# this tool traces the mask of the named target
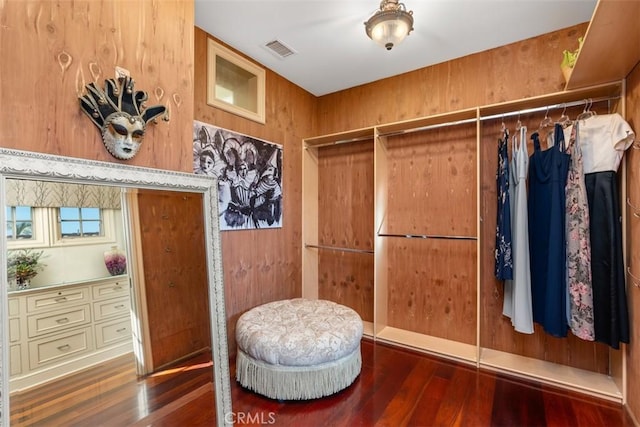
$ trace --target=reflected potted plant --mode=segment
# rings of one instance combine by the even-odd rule
[[[11,251],[8,256],[7,265],[8,276],[15,279],[18,289],[25,289],[29,287],[31,279],[44,269],[45,264],[41,264],[40,260],[43,254],[43,251],[33,251],[29,249],[22,249],[24,250]]]

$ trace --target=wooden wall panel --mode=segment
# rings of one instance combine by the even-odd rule
[[[318,152],[318,204],[321,208],[318,214],[318,245],[368,251],[373,251],[374,225],[374,181],[373,140],[320,148]],[[343,304],[356,310],[364,320],[373,322],[373,292],[374,258],[372,253],[360,253],[338,252],[320,249],[318,272],[319,297]]]
[[[578,37],[584,35],[588,24],[584,23],[569,28],[482,52],[353,88],[320,97],[318,101],[318,124],[317,135],[322,135],[452,111],[561,91],[565,84],[559,65],[562,59],[562,50],[574,47]]]
[[[477,284],[476,267],[476,241],[469,241],[388,237],[388,325],[393,327],[470,344],[476,344],[476,288]]]
[[[169,0],[154,2],[127,2],[104,0],[26,0],[0,2],[0,50],[2,54],[0,71],[0,146],[10,148],[112,162],[123,162],[112,157],[104,148],[99,130],[80,110],[78,97],[87,83],[94,82],[103,88],[105,79],[114,78],[116,65],[128,69],[135,81],[135,89],[149,93],[148,105],[163,104],[170,109],[170,123],[159,120],[157,125],[149,124],[140,152],[128,164],[191,172],[191,144],[193,109],[193,37],[194,7],[192,1]]]
[[[629,305],[631,330],[630,344],[626,346],[627,362],[627,407],[634,416],[636,422],[640,421],[640,281],[629,275],[627,275],[627,288]],[[640,218],[635,216],[636,210],[627,205],[627,258],[629,269],[636,278],[640,278]],[[640,141],[640,62],[627,77],[627,93],[626,102],[627,120],[636,133],[636,141]],[[632,148],[626,151],[627,179],[627,196],[633,205],[640,207],[640,150]]]
[[[452,236],[476,237],[477,174],[476,169],[476,123],[386,137],[386,152],[388,172],[388,202],[382,233],[399,236],[388,238],[388,325],[394,327],[471,344],[476,343],[476,240],[449,240]],[[405,238],[404,235],[431,235],[446,236],[446,240]]]
[[[386,149],[388,166],[388,207],[382,232],[392,234],[406,234],[460,236],[476,236],[476,197],[477,193],[476,150],[476,127],[474,123],[387,137]]]
[[[147,305],[147,316],[150,327],[151,350],[155,370],[197,352],[211,347],[208,298],[208,285],[205,249],[202,194],[141,190],[137,195],[140,217],[140,237],[144,271],[145,292]]]
[[[228,323],[228,340],[230,355],[235,354],[235,325],[239,316],[250,308],[271,301],[301,296],[301,214],[302,138],[314,135],[315,97],[269,70],[266,70],[266,123],[263,125],[210,106],[206,102],[207,39],[210,35],[195,27],[194,43],[196,59],[194,85],[195,94],[194,119],[200,121],[271,142],[283,145],[283,227],[279,229],[235,231],[222,232],[223,265]]]

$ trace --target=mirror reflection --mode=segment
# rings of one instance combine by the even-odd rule
[[[223,406],[215,402],[209,305],[208,261],[206,248],[203,194],[99,185],[91,182],[76,183],[16,178],[7,178],[5,182],[6,294],[8,309],[8,366],[3,364],[9,377],[11,425],[59,425],[95,419],[95,424],[116,421],[120,426],[154,416],[153,396],[167,392],[164,381],[172,381],[173,385],[193,383],[199,385],[200,395],[211,394],[211,422],[223,423],[214,410]],[[167,256],[175,260],[176,264],[166,263]],[[189,280],[189,292],[183,292]],[[146,270],[145,264],[157,266]]]

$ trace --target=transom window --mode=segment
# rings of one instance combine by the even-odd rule
[[[31,206],[6,206],[6,236],[8,241],[27,240],[33,239],[33,214]]]
[[[102,213],[100,208],[92,207],[60,207],[58,213],[60,236],[62,238],[95,237],[104,235],[103,228]]]

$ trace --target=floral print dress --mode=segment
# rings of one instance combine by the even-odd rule
[[[503,138],[498,139],[498,164],[496,176],[497,190],[497,217],[495,251],[495,277],[499,280],[511,280],[513,277],[513,268],[511,234],[511,219],[509,189],[509,162],[507,149],[509,136],[508,132],[505,128]]]
[[[578,140],[578,124],[577,120],[571,131],[571,135],[567,151],[571,156],[566,188],[566,214],[567,276],[568,324],[573,334],[582,339],[590,341],[595,340],[592,287],[590,237],[589,226],[589,213],[587,195],[584,178],[582,155]]]

